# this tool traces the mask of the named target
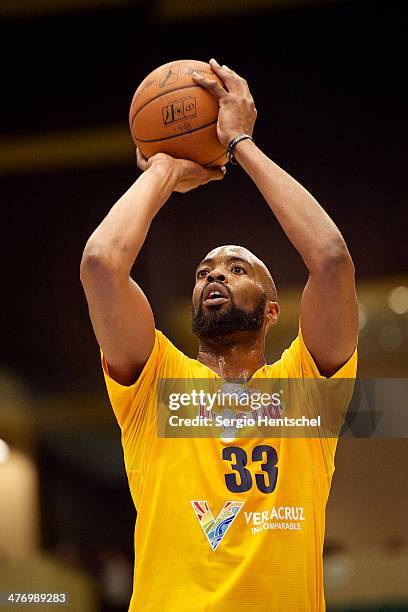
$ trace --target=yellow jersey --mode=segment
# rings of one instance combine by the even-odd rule
[[[325,610],[322,554],[325,524],[325,509],[333,473],[337,437],[300,438],[296,437],[257,438],[168,438],[158,436],[156,387],[158,379],[212,379],[220,377],[208,367],[180,351],[160,331],[156,329],[154,348],[138,380],[132,386],[124,386],[111,379],[105,357],[101,351],[103,371],[111,403],[120,428],[126,472],[132,497],[136,508],[134,586],[129,612],[276,612],[320,612]],[[256,371],[251,380],[266,378],[322,378],[300,332],[279,360]],[[332,378],[355,378],[357,365],[357,349],[346,363]]]

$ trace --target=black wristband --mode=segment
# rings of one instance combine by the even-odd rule
[[[253,138],[250,135],[246,134],[241,134],[237,136],[228,144],[227,151],[227,157],[229,162],[234,165],[238,165],[238,163],[235,159],[233,152],[235,147],[238,143],[239,142],[246,139],[250,139],[253,143],[254,142]]]

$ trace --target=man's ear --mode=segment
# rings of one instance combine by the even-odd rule
[[[280,308],[279,303],[271,300],[268,300],[266,307],[266,311],[267,327],[268,329],[277,322],[280,312]]]

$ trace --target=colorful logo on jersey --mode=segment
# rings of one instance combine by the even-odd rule
[[[208,505],[207,501],[191,501],[195,513],[206,536],[213,551],[215,551],[244,504],[244,502],[230,501],[226,502],[215,520]]]

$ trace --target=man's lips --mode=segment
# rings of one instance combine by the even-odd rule
[[[213,282],[207,285],[204,289],[202,295],[203,303],[206,305],[220,305],[226,303],[229,299],[229,295],[227,290],[221,283]]]

